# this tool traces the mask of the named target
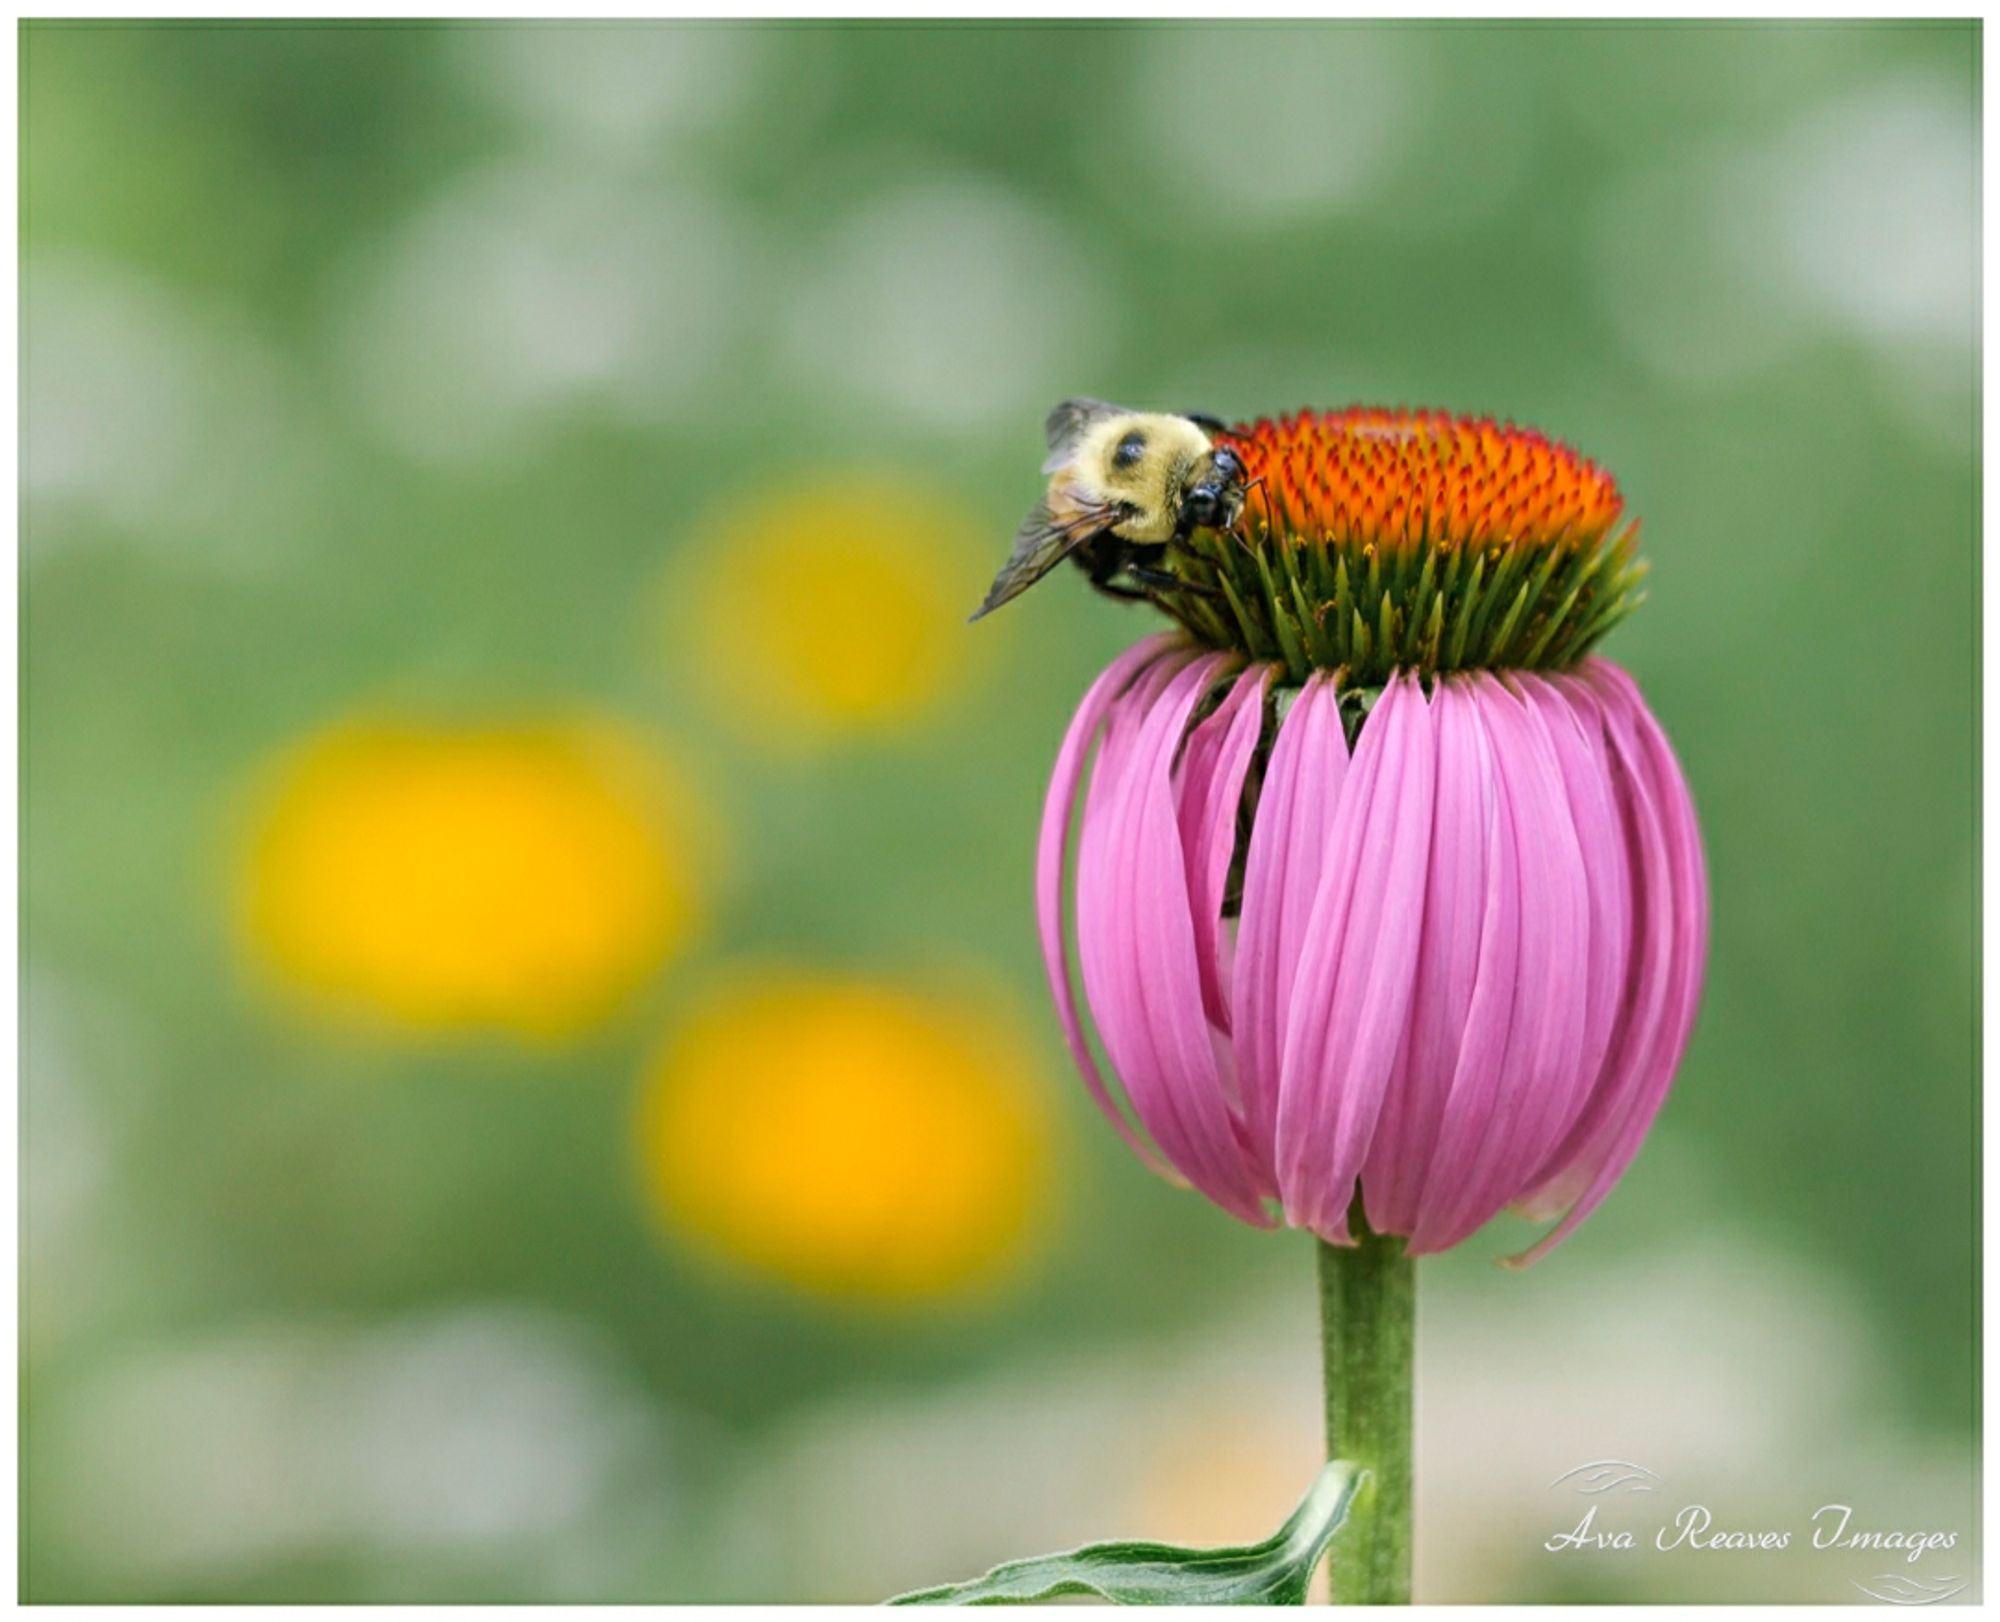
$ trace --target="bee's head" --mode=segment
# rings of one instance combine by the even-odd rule
[[[1218,446],[1208,455],[1185,494],[1181,515],[1183,528],[1189,530],[1200,527],[1227,529],[1233,525],[1242,507],[1244,496],[1244,468],[1238,455],[1230,448]]]

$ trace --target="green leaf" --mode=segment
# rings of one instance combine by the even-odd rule
[[[1359,1465],[1337,1460],[1324,1467],[1305,1499],[1272,1537],[1247,1547],[1193,1550],[1159,1543],[1109,1541],[1068,1552],[1005,1563],[972,1581],[904,1594],[889,1604],[1022,1604],[1067,1595],[1088,1595],[1117,1604],[1304,1604],[1309,1580],[1332,1536],[1342,1523],[1365,1474]]]

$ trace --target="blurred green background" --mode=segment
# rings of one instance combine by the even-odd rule
[[[1633,1458],[1728,1525],[1797,1526],[1832,1499],[1869,1524],[1958,1531],[1918,1572],[1976,1576],[1974,848],[1978,26],[23,26],[25,620],[23,1590],[32,1600],[865,1600],[1099,1535],[1246,1538],[1277,1523],[1317,1458],[1309,1245],[1242,1229],[1133,1164],[1072,1081],[1042,986],[1027,886],[1044,775],[1076,695],[1146,619],[1063,583],[963,629],[1036,486],[1041,413],[1071,392],[1240,416],[1353,401],[1438,405],[1533,423],[1605,463],[1644,518],[1653,600],[1610,641],[1674,737],[1706,822],[1716,917],[1707,1003],[1674,1097],[1626,1184],[1552,1259],[1517,1278],[1489,1266],[1522,1235],[1497,1231],[1423,1267],[1419,1593],[1432,1599],[1842,1599],[1879,1555],[1548,1554],[1583,1502],[1547,1484],[1587,1459]]]

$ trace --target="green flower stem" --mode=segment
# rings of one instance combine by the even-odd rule
[[[1400,1238],[1375,1234],[1362,1222],[1358,1198],[1350,1222],[1358,1245],[1318,1244],[1328,1458],[1353,1461],[1369,1473],[1330,1549],[1332,1596],[1339,1604],[1409,1604],[1411,1597],[1413,1473],[1412,1446],[1415,1301],[1414,1266]]]

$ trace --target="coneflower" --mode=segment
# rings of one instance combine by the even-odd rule
[[[1519,1262],[1548,1250],[1598,1204],[1630,1163],[1663,1101],[1692,1027],[1705,959],[1708,900],[1695,812],[1675,757],[1631,677],[1589,649],[1639,601],[1636,531],[1608,474],[1539,433],[1436,413],[1347,410],[1261,421],[1226,434],[1253,485],[1236,533],[1199,532],[1174,563],[1187,588],[1157,595],[1180,627],[1117,658],[1085,695],[1058,756],[1041,835],[1037,899],[1046,961],[1068,1041],[1095,1099],[1143,1159],[1249,1224],[1301,1226],[1320,1237],[1331,1447],[1374,1474],[1334,1546],[1336,1595],[1373,1600],[1408,1598],[1411,1256],[1456,1246],[1504,1208],[1560,1220]]]

